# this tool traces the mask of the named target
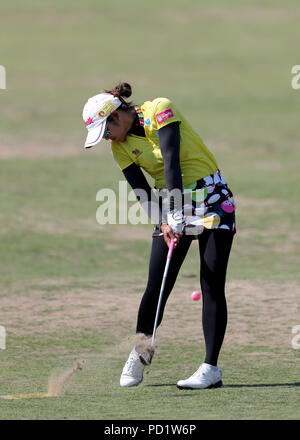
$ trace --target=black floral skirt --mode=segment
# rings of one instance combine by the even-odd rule
[[[196,239],[198,235],[202,233],[205,229],[221,229],[230,231],[235,234],[236,232],[235,205],[233,195],[227,184],[226,180],[219,170],[214,174],[207,176],[184,187],[183,196],[183,207],[182,209],[185,220],[184,235],[190,235]],[[163,215],[168,209],[168,197],[161,191],[160,196]],[[161,235],[160,224],[156,224],[152,237]]]

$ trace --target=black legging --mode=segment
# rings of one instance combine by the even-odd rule
[[[203,305],[202,312],[202,321],[206,350],[205,362],[212,365],[217,365],[218,358],[224,337],[227,323],[227,307],[225,295],[225,283],[227,266],[233,238],[233,234],[229,231],[223,230],[211,230],[205,229],[198,239],[201,265],[200,272],[200,281]],[[137,322],[137,333],[143,333],[147,335],[152,335],[158,301],[166,260],[168,249],[163,236],[153,238],[149,268],[148,283],[140,304]],[[158,325],[161,323],[165,306],[176,280],[178,274],[192,241],[191,237],[184,235],[173,253],[166,282],[158,321]]]

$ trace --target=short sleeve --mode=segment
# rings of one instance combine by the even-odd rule
[[[154,112],[154,116],[157,127],[158,130],[171,123],[176,122],[181,122],[181,118],[180,115],[172,101],[167,98],[159,98],[156,106]]]
[[[111,148],[113,156],[115,160],[118,164],[121,170],[123,170],[133,163],[134,163],[128,154],[124,150],[120,144],[120,143],[115,142],[111,142]]]

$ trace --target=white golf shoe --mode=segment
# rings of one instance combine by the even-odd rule
[[[137,352],[134,347],[130,354],[128,359],[125,364],[120,379],[120,386],[125,387],[137,386],[142,382],[143,378],[143,373],[145,366],[140,360],[138,352]]]
[[[217,388],[222,386],[222,372],[218,368],[205,363],[203,363],[199,368],[192,376],[185,380],[181,380],[177,382],[177,387],[180,389],[200,389],[213,388]]]

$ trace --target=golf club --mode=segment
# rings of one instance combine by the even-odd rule
[[[157,327],[158,319],[160,311],[162,299],[168,272],[170,263],[174,248],[174,240],[171,240],[168,253],[167,255],[167,259],[163,276],[162,284],[161,286],[159,298],[157,307],[155,320],[153,330],[151,344],[151,348],[147,350],[145,354],[139,354],[140,361],[145,365],[150,365],[151,363],[154,352],[154,346],[155,338]]]

